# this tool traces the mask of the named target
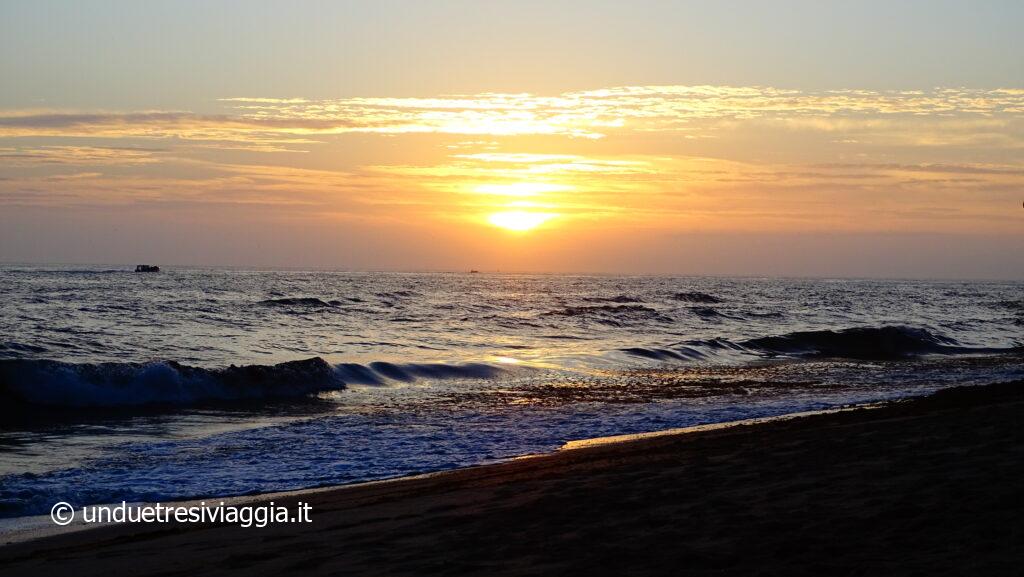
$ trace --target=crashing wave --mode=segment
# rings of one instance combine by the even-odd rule
[[[900,326],[883,326],[879,327],[860,327],[836,330],[799,331],[777,336],[769,336],[750,339],[738,343],[722,338],[688,341],[670,349],[630,348],[620,349],[628,354],[651,359],[666,360],[681,358],[689,360],[721,353],[744,353],[758,356],[808,358],[841,358],[859,360],[893,360],[931,354],[1008,353],[1024,351],[1020,346],[1005,348],[984,348],[963,346],[954,339],[919,328]]]
[[[803,331],[777,336],[762,337],[748,340],[742,343],[745,347],[776,355],[827,357],[875,360],[894,359],[929,354],[949,354],[969,352],[973,349],[961,346],[952,338],[934,334],[924,329],[901,326],[884,326],[880,327],[858,327],[835,331],[831,330]]]
[[[171,361],[140,363],[72,363],[49,360],[0,359],[0,403],[63,407],[123,407],[147,405],[185,405],[234,400],[263,400],[304,396],[343,389],[349,384],[381,385],[389,381],[411,382],[420,379],[479,379],[496,377],[504,370],[483,363],[446,364],[373,362],[367,366],[351,363],[333,365],[319,357],[270,365],[250,365],[213,369],[194,367]]]
[[[141,363],[72,363],[48,360],[0,359],[0,392],[5,400],[38,405],[75,407],[108,407],[156,404],[192,404],[200,402],[301,396],[317,392],[342,389],[345,385],[332,366],[320,357],[269,365],[230,366],[222,369],[208,369],[189,366],[172,361]]]

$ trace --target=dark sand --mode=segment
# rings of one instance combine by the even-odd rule
[[[108,527],[0,547],[0,572],[4,575],[351,575],[918,575],[1022,575],[1024,567],[1024,383],[949,390],[931,397],[885,407],[597,446],[503,464],[455,471],[427,477],[308,493],[299,498],[313,502],[313,524],[244,529],[236,526]]]

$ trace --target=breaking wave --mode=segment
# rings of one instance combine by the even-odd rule
[[[344,389],[349,384],[381,385],[389,381],[411,382],[418,379],[491,378],[501,373],[503,369],[482,363],[448,364],[373,362],[366,366],[352,363],[333,365],[319,357],[270,365],[250,365],[211,369],[190,366],[171,361],[140,363],[72,363],[49,360],[9,359],[0,360],[0,404],[31,405],[58,407],[125,407],[147,405],[185,405],[222,401],[275,399],[306,396],[311,394]]]
[[[723,352],[737,352],[766,357],[823,358],[841,358],[857,360],[893,360],[931,354],[956,354],[1021,352],[1024,348],[1019,346],[1007,348],[987,348],[963,346],[954,339],[919,328],[900,326],[884,326],[880,327],[860,327],[836,330],[799,331],[777,336],[762,337],[736,342],[721,338],[706,340],[687,341],[674,348],[626,348],[621,350],[630,355],[659,360],[687,360],[704,358]]]
[[[152,404],[190,404],[199,402],[300,396],[321,391],[342,389],[346,385],[326,361],[318,357],[272,365],[231,366],[223,369],[207,369],[183,365],[173,361],[142,363],[71,363],[48,360],[0,360],[0,392],[5,400],[40,405],[78,407],[128,406]]]
[[[859,327],[835,331],[827,330],[793,332],[785,335],[756,338],[743,342],[744,346],[771,354],[799,356],[828,357],[874,360],[894,359],[927,354],[950,354],[972,352],[970,348],[961,346],[956,340],[946,336],[934,334],[924,329],[901,326],[884,326],[879,328]]]

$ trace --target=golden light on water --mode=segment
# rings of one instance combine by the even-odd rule
[[[537,227],[556,216],[556,215],[549,213],[532,212],[520,210],[512,210],[491,214],[488,219],[491,224],[498,227],[513,231],[526,231],[531,230]]]

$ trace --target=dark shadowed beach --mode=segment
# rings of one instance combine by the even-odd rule
[[[549,455],[407,479],[294,494],[277,502],[304,500],[312,504],[312,524],[246,528],[235,526],[117,526],[52,537],[0,547],[0,573],[7,575],[276,575],[289,572],[311,575],[977,575],[1019,575],[1024,526],[1019,481],[1024,475],[1024,382],[948,389],[927,397],[870,408],[706,431],[666,435],[565,450]]]

